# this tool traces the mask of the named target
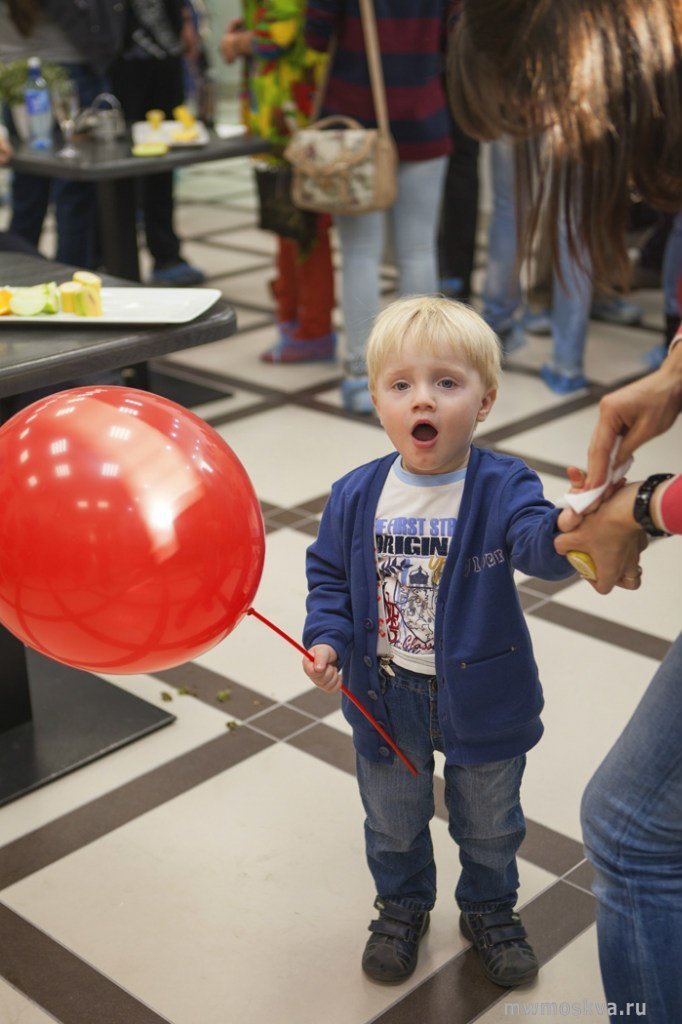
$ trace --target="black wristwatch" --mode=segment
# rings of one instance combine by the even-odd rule
[[[640,485],[636,495],[633,510],[634,518],[649,536],[655,537],[670,536],[667,532],[656,527],[650,515],[650,503],[654,491],[661,483],[672,478],[673,473],[664,473],[651,475]]]

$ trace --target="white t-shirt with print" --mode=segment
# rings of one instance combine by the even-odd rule
[[[378,653],[380,657],[388,656],[403,668],[429,675],[435,674],[435,654],[434,633],[437,590],[459,511],[466,473],[465,469],[442,475],[412,474],[403,469],[397,458],[388,475],[378,502],[375,523],[375,547],[378,576],[379,632]]]

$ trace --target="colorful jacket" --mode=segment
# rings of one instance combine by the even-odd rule
[[[513,570],[556,581],[574,573],[565,558],[556,553],[553,545],[558,511],[543,497],[540,479],[521,460],[474,447],[471,451],[460,509],[438,590],[435,625],[439,720],[448,764],[473,764],[506,759],[522,754],[537,743],[543,730],[540,719],[543,697],[530,637],[513,578]],[[391,718],[383,697],[377,656],[378,618],[374,525],[377,503],[395,453],[353,470],[334,485],[321,521],[318,538],[308,550],[307,569],[309,591],[303,641],[307,648],[324,642],[336,650],[346,686],[386,729]],[[368,760],[388,763],[394,756],[362,714],[344,697],[343,712],[352,726],[355,748]]]
[[[309,121],[315,93],[326,61],[325,56],[308,48],[303,36],[305,0],[272,0],[265,2],[254,0],[243,0],[244,24],[246,29],[253,31],[253,55],[245,61],[243,88],[243,120],[249,130],[271,141],[279,148],[285,145],[291,132]]]
[[[452,147],[450,120],[444,88],[444,58],[449,18],[454,8],[453,0],[373,0],[391,131],[396,142],[400,159],[406,161],[429,160],[449,153]],[[336,114],[351,116],[368,127],[376,124],[358,0],[310,0],[307,8],[306,39],[308,45],[319,51],[328,51],[332,38],[337,40],[322,110],[323,115]]]

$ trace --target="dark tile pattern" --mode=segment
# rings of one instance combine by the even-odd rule
[[[188,663],[176,668],[164,670],[153,674],[153,678],[179,691],[179,699],[183,696],[196,698],[213,707],[223,711],[230,717],[244,721],[270,707],[276,705],[274,701],[263,695],[195,663]]]
[[[0,974],[14,987],[39,1005],[61,1024],[169,1024],[168,1020],[153,1011],[70,951],[8,908],[0,903]]]
[[[88,844],[265,749],[272,741],[247,727],[240,727],[204,744],[110,792],[1,847],[0,852],[0,890],[5,888]]]

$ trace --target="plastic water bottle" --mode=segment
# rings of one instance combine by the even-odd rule
[[[28,77],[24,91],[30,146],[37,149],[46,149],[52,146],[53,119],[49,86],[42,75],[40,58],[33,57],[28,60]]]

